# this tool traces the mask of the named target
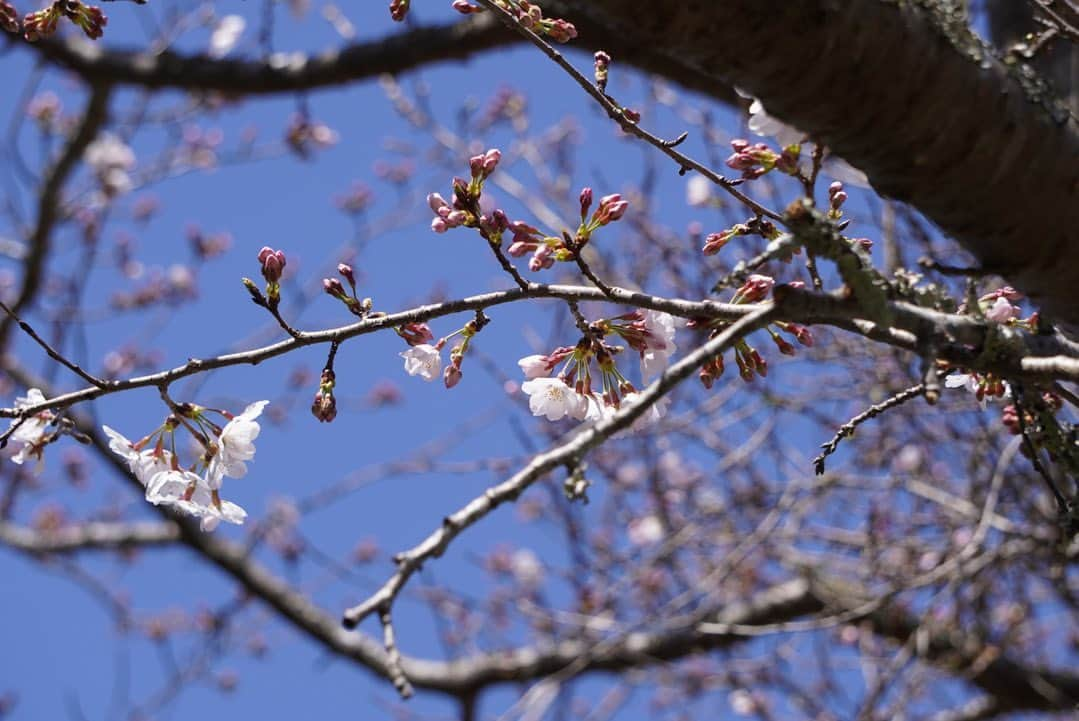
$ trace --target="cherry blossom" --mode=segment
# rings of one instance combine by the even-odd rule
[[[536,416],[544,416],[551,421],[556,421],[568,416],[583,420],[588,412],[588,400],[569,386],[560,378],[539,377],[527,380],[520,387],[529,397],[529,404],[532,414]]]
[[[18,451],[10,458],[12,462],[21,465],[28,458],[35,458],[39,461],[35,468],[35,473],[40,473],[43,467],[42,452],[44,448],[43,440],[49,425],[54,419],[53,413],[46,410],[29,417],[21,422],[13,420],[8,428],[15,427],[10,437],[11,441],[22,444]],[[40,390],[36,388],[29,388],[26,396],[16,398],[14,406],[15,410],[20,410],[44,403],[46,399]]]
[[[223,477],[241,478],[246,475],[247,469],[245,463],[254,457],[255,451],[254,441],[260,433],[260,425],[255,421],[269,401],[263,400],[248,405],[241,414],[232,418],[223,429],[218,440],[218,451],[210,460],[207,470],[207,485],[212,489],[219,489]]]
[[[1001,296],[996,298],[995,302],[985,313],[987,319],[1000,323],[1005,323],[1018,317],[1020,310],[1016,306],[1012,305],[1006,297]]]
[[[654,515],[650,515],[637,519],[635,519],[628,524],[627,535],[630,542],[637,546],[644,546],[653,544],[662,540],[664,533],[661,521]]]
[[[221,58],[226,56],[236,45],[245,27],[245,21],[243,17],[238,15],[226,15],[218,22],[211,35],[209,46],[207,53],[211,58]]]
[[[406,372],[411,376],[418,375],[428,382],[440,377],[442,365],[440,351],[434,346],[425,343],[410,347],[409,349],[399,354],[405,360],[404,367]]]
[[[109,445],[110,450],[123,458],[128,464],[129,469],[142,485],[146,486],[151,478],[158,473],[169,470],[171,466],[171,452],[161,449],[136,449],[135,444],[124,436],[107,425],[101,426],[110,440]]]
[[[117,136],[111,133],[103,133],[100,137],[88,145],[83,155],[84,160],[94,171],[106,195],[111,197],[127,192],[132,188],[132,181],[128,173],[135,165],[135,155],[129,146]]]
[[[674,340],[679,320],[669,314],[647,309],[644,313],[644,326],[648,334],[647,348],[641,352],[641,366],[642,378],[645,383],[649,383],[666,369],[669,363],[669,359],[676,350],[676,346]]]
[[[527,379],[533,379],[547,376],[551,369],[548,364],[548,357],[543,355],[535,354],[519,359],[518,364]]]
[[[202,477],[191,471],[180,469],[169,469],[155,474],[147,485],[146,500],[155,505],[174,506],[177,510],[201,519],[200,526],[203,531],[212,531],[222,520],[234,524],[242,524],[247,515],[243,508],[233,503],[220,499],[217,490],[210,488]]]

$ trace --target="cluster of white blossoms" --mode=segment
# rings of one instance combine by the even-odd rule
[[[53,412],[45,410],[20,421],[15,419],[9,426],[10,431],[9,442],[20,444],[18,450],[10,459],[14,463],[21,465],[29,458],[36,458],[35,472],[39,473],[43,467],[43,449],[48,442],[49,428],[55,418]],[[45,402],[45,397],[38,388],[31,388],[24,397],[17,397],[14,406],[15,410],[22,410]]]
[[[219,497],[224,477],[241,478],[247,474],[246,462],[252,460],[255,454],[254,442],[260,432],[260,424],[255,420],[269,402],[264,400],[251,404],[239,415],[229,417],[227,424],[206,443],[206,451],[195,465],[188,469],[181,467],[175,453],[165,448],[164,437],[166,432],[172,433],[175,426],[168,423],[156,432],[137,442],[133,442],[107,425],[102,427],[110,440],[110,449],[126,461],[131,472],[144,485],[146,500],[155,505],[165,505],[201,519],[201,528],[206,531],[213,530],[222,521],[241,525],[247,516],[243,508]],[[195,469],[201,466],[204,472],[200,475]],[[150,444],[155,435],[158,442]],[[203,427],[213,425],[206,422]]]
[[[589,353],[580,346],[560,348],[548,355],[529,355],[517,361],[527,379],[520,386],[529,397],[529,406],[533,415],[546,417],[549,421],[557,421],[567,417],[588,422],[597,422],[613,415],[619,408],[639,402],[640,395],[633,386],[624,379],[611,362],[598,362],[603,380],[602,393],[598,396],[592,391]],[[664,372],[676,348],[674,339],[679,320],[668,314],[646,309],[621,317],[634,320],[628,324],[608,323],[609,332],[619,335],[640,353],[641,380],[647,385]],[[664,416],[668,399],[662,398],[649,407],[639,422],[648,423]],[[566,361],[566,369],[552,378],[555,366]]]

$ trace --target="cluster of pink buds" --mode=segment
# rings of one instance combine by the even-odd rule
[[[332,422],[337,414],[336,400],[333,392],[335,387],[335,372],[330,368],[325,368],[322,372],[318,389],[312,402],[311,411],[315,418],[322,422]]]
[[[735,357],[739,370],[740,377],[747,382],[751,382],[756,374],[763,378],[767,376],[767,363],[755,348],[751,347],[744,339],[735,344]]]
[[[450,229],[464,225],[469,221],[470,217],[469,213],[463,209],[452,206],[438,193],[432,193],[427,196],[427,203],[436,216],[432,221],[431,226],[432,230],[437,233],[443,233]],[[454,186],[456,188],[460,179],[455,179]],[[455,205],[456,203],[456,192],[455,194]]]
[[[496,148],[492,148],[481,155],[477,155],[470,158],[469,163],[472,179],[474,183],[480,184],[489,177],[497,167],[501,159],[501,151]]]
[[[427,196],[427,203],[436,216],[431,223],[432,230],[437,233],[443,233],[450,229],[462,226],[469,227],[480,227],[481,234],[494,244],[500,243],[501,234],[510,224],[503,211],[497,209],[489,216],[483,216],[480,212],[479,203],[484,183],[497,167],[501,159],[501,151],[496,148],[469,158],[470,180],[457,177],[452,180],[453,196],[452,204],[448,202],[438,193],[432,193]]]
[[[788,146],[779,154],[763,143],[750,144],[746,139],[736,139],[731,141],[731,145],[734,152],[725,162],[728,167],[742,172],[742,177],[746,179],[753,179],[758,178],[774,169],[789,175],[795,175],[799,172],[798,165],[800,154],[800,146],[796,144]]]
[[[323,289],[327,294],[343,303],[351,313],[359,317],[363,317],[372,309],[372,301],[369,297],[360,301],[356,292],[356,281],[353,269],[350,265],[341,262],[337,269],[340,276],[345,279],[349,287],[348,292],[338,278],[323,278]]]
[[[99,7],[87,5],[77,0],[57,0],[46,8],[27,14],[23,20],[24,37],[30,42],[52,35],[55,31],[60,17],[66,17],[82,29],[89,38],[96,39],[102,36],[104,27],[107,23],[107,18]],[[8,22],[3,25],[8,29]],[[3,10],[0,14],[7,15]]]
[[[10,33],[19,33],[18,15],[16,9],[5,0],[0,0],[0,28]]]
[[[772,326],[792,336],[801,345],[811,348],[814,344],[814,338],[809,328],[800,324],[783,321],[778,321],[764,328],[782,355],[795,355],[796,347],[782,337]],[[741,378],[749,383],[757,376],[766,377],[768,368],[767,363],[757,350],[744,339],[735,344],[735,356]],[[767,298],[774,286],[775,280],[768,276],[754,274],[749,277],[735,293],[730,302],[734,304],[758,303]],[[711,388],[715,380],[723,374],[725,366],[721,354],[707,362],[700,370],[699,379],[706,388]],[[728,321],[700,318],[690,321],[690,327],[711,329],[712,338],[723,328],[729,325]],[[791,286],[800,287],[802,283],[792,281]]]
[[[392,0],[389,7],[391,18],[395,21],[400,22],[404,20],[410,8],[410,0]]]
[[[829,208],[828,217],[832,219],[837,219],[841,217],[842,213],[840,209],[848,198],[843,185],[840,181],[835,181],[830,184],[828,189],[829,203]]]
[[[565,43],[577,36],[576,28],[566,20],[544,18],[540,7],[534,3],[524,0],[496,0],[500,5],[514,16],[522,26],[540,35],[545,35],[555,42]]]

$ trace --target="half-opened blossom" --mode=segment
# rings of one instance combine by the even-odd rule
[[[253,458],[256,450],[254,443],[260,432],[260,425],[255,421],[269,401],[263,400],[251,404],[239,415],[232,418],[225,426],[217,441],[218,451],[210,460],[207,470],[207,485],[212,489],[220,489],[222,477],[240,478],[246,475],[247,469],[245,463]]]
[[[583,419],[588,410],[588,400],[559,378],[539,377],[522,382],[521,388],[529,397],[529,404],[532,414],[536,416],[544,416],[551,421],[556,421],[568,416]]]
[[[410,376],[418,375],[428,382],[435,380],[441,375],[442,362],[440,351],[431,345],[425,343],[410,347],[409,349],[399,354],[404,360],[404,368]]]
[[[550,373],[547,356],[536,354],[519,359],[518,364],[527,379],[533,379],[546,376]]]
[[[985,313],[987,319],[1000,323],[1005,323],[1018,317],[1020,309],[1010,303],[1006,297],[1001,296],[996,298],[995,302]]]

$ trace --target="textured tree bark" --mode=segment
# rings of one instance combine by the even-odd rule
[[[898,1],[874,0],[680,0],[592,0],[587,13],[603,15],[602,23],[628,44],[651,50],[660,46],[667,57],[696,75],[714,75],[717,87],[735,85],[761,98],[770,112],[817,137],[866,173],[879,192],[912,204],[967,248],[987,271],[1003,275],[1039,303],[1049,317],[1079,330],[1079,126],[1027,70],[1004,64],[990,55],[970,33],[960,8],[944,0]]]

